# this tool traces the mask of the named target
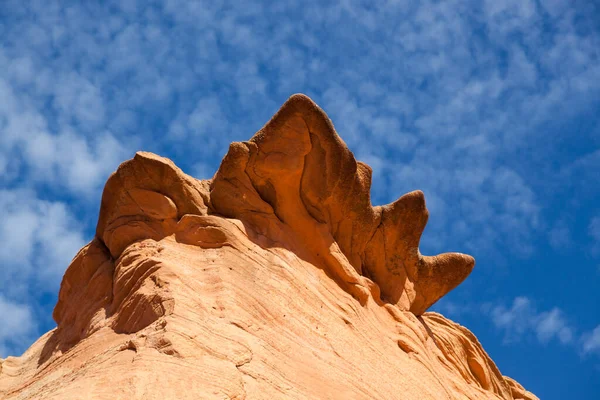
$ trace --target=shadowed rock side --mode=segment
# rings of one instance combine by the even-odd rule
[[[365,164],[358,162],[335,131],[327,115],[306,96],[296,95],[291,97],[271,120],[250,141],[232,144],[210,186],[211,209],[226,217],[240,219],[268,238],[277,237],[280,231],[286,231],[285,242],[289,244],[290,236],[294,236],[293,251],[300,256],[312,259],[318,254],[315,264],[323,267],[348,290],[360,296],[365,296],[371,286],[365,277],[375,282],[381,292],[381,299],[419,315],[466,278],[475,264],[472,257],[458,253],[449,253],[434,257],[422,256],[417,247],[428,217],[422,192],[418,191],[407,194],[391,204],[383,207],[372,207],[370,202],[371,168]]]
[[[515,381],[502,376],[474,336],[466,329],[426,309],[466,278],[475,263],[470,256],[453,252],[429,258],[420,254],[417,246],[428,217],[422,192],[411,192],[390,205],[373,207],[370,202],[371,169],[356,161],[322,110],[304,95],[293,95],[272,119],[249,142],[233,143],[213,179],[200,181],[186,175],[169,160],[142,151],[119,167],[105,185],[95,239],[78,253],[65,273],[54,313],[57,328],[43,336],[20,357],[0,360],[0,398],[13,399],[199,399],[351,398],[356,399],[536,399]]]

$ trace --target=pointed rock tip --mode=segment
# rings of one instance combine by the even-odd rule
[[[472,256],[462,253],[443,253],[436,256],[422,256],[422,262],[419,269],[418,278],[416,282],[415,287],[419,295],[420,300],[412,304],[410,311],[417,315],[421,315],[430,307],[465,280],[472,271],[475,264],[475,260]]]
[[[401,201],[406,204],[410,204],[414,209],[422,209],[427,210],[425,197],[423,191],[419,190],[416,190],[405,194],[398,199],[398,201]]]
[[[324,117],[329,121],[329,118],[323,109],[316,104],[311,98],[304,94],[299,93],[291,95],[280,108],[278,112],[272,117],[275,118],[279,115],[290,115],[287,113],[298,113],[304,116],[308,116],[312,115],[317,114]]]
[[[302,106],[317,107],[318,109],[318,105],[308,96],[304,94],[300,93],[295,93],[288,98],[284,104],[284,106],[287,104],[304,105]]]
[[[134,157],[142,158],[155,159],[165,159],[165,158],[154,153],[146,151],[137,151]]]
[[[173,161],[165,157],[163,157],[154,153],[145,151],[137,151],[134,156],[132,160],[141,161],[156,161],[174,168],[180,170],[176,166]]]

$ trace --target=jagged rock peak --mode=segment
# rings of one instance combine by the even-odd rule
[[[265,399],[346,398],[369,399],[537,399],[513,380],[502,375],[471,332],[438,314],[424,311],[465,279],[475,265],[472,257],[455,252],[430,257],[421,255],[418,246],[428,215],[422,191],[410,192],[387,206],[370,205],[371,168],[355,159],[324,112],[305,95],[293,95],[250,141],[232,144],[212,180],[197,180],[183,173],[171,160],[141,151],[111,174],[104,189],[95,238],[75,256],[63,279],[53,315],[58,327],[43,336],[19,358],[9,357],[0,364],[0,398],[15,399],[176,399]]]

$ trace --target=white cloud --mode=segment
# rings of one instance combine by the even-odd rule
[[[170,137],[174,140],[193,140],[197,138],[202,138],[205,142],[222,141],[226,136],[230,124],[225,117],[220,105],[219,99],[215,96],[209,96],[199,100],[191,111],[187,112],[180,112],[176,119],[171,122],[169,131]]]
[[[537,17],[536,12],[536,3],[532,0],[512,0],[499,2],[492,0],[486,0],[484,8],[487,15],[487,22],[493,33],[500,35],[505,35],[518,30],[523,30]]]
[[[589,224],[588,230],[593,239],[599,242],[600,242],[600,216],[597,216],[592,218]]]
[[[503,306],[496,306],[492,308],[490,313],[494,325],[505,332],[505,342],[511,342],[519,339],[524,333],[533,328],[535,331],[535,325],[533,321],[535,319],[536,313],[529,299],[525,297],[516,297],[510,309]]]
[[[559,16],[565,11],[569,4],[569,0],[541,0],[540,2],[542,6],[548,13],[554,17]]]
[[[54,98],[54,104],[60,116],[69,127],[73,122],[81,129],[92,129],[100,125],[104,120],[104,106],[101,91],[93,84],[88,80],[75,73],[70,73],[62,78],[61,82],[57,83]]]
[[[571,246],[572,241],[570,228],[564,220],[559,220],[551,228],[548,233],[548,239],[551,246],[556,250],[560,252],[564,251]]]
[[[65,203],[48,201],[37,199],[35,193],[27,190],[10,190],[2,189],[0,193],[0,213],[3,217],[3,222],[0,226],[0,242],[4,244],[0,248],[0,261],[4,267],[0,270],[0,292],[11,297],[27,295],[34,291],[57,292],[61,276],[76,253],[85,243],[81,228]]]
[[[548,311],[540,311],[529,297],[520,296],[513,299],[512,303],[508,306],[501,304],[485,303],[480,305],[466,302],[459,303],[443,298],[432,307],[432,311],[436,311],[449,316],[460,319],[464,317],[477,318],[485,317],[490,319],[494,328],[500,331],[503,336],[504,345],[512,345],[519,342],[535,339],[540,344],[558,343],[564,346],[571,347],[583,355],[600,354],[600,325],[591,332],[581,332],[559,307],[554,307]]]
[[[25,345],[29,344],[36,334],[36,325],[33,314],[29,306],[25,304],[21,304],[10,301],[0,295],[0,315],[2,319],[2,324],[0,324],[0,358],[19,353]]]
[[[192,166],[191,175],[198,179],[204,180],[205,179],[211,179],[215,174],[217,169],[212,165],[202,162],[198,162]]]
[[[508,79],[513,85],[526,87],[534,85],[538,80],[538,75],[536,66],[529,59],[522,48],[514,46],[510,52],[510,59],[511,57],[508,73]]]
[[[596,216],[591,219],[588,228],[588,232],[592,239],[593,239],[593,243],[591,245],[591,251],[592,255],[596,255],[600,254],[600,216]]]
[[[590,332],[582,332],[568,319],[560,308],[555,307],[548,311],[538,311],[533,301],[526,297],[516,297],[513,301],[511,306],[484,304],[481,308],[482,312],[490,317],[493,325],[503,333],[505,345],[520,341],[534,336],[542,345],[551,342],[556,342],[573,348],[583,355],[600,354],[600,325]]]
[[[68,122],[65,129],[58,133],[52,133],[46,118],[33,104],[26,95],[19,94],[5,81],[0,78],[0,96],[4,101],[0,111],[0,135],[0,156],[13,162],[22,162],[29,170],[28,183],[48,184],[66,188],[78,195],[98,195],[98,191],[108,176],[126,156],[125,146],[107,131],[96,132],[91,138],[75,133],[79,129],[72,128]],[[87,126],[95,117],[88,113],[96,113],[96,109],[81,98],[86,94],[79,93],[77,98],[69,100],[75,102],[64,104],[69,111],[63,118],[70,121],[74,118]]]
[[[593,353],[600,355],[600,324],[590,333],[584,334],[582,337],[582,351],[584,355],[595,354]]]
[[[430,310],[455,318],[459,318],[465,315],[470,315],[477,311],[472,304],[464,303],[458,303],[447,299],[447,297],[444,297],[434,304]]]
[[[573,339],[573,329],[568,324],[563,315],[562,311],[554,307],[551,311],[540,313],[535,319],[536,326],[535,327],[536,334],[539,340],[544,343],[556,338],[563,344],[569,344]]]
[[[32,173],[31,181],[46,185],[50,184],[60,187],[65,187],[77,195],[99,195],[98,191],[111,173],[127,156],[131,156],[134,152],[127,152],[119,141],[109,132],[98,133],[94,138],[88,139],[71,131],[67,131],[56,134],[51,134],[44,132],[29,135],[23,138],[24,158]]]

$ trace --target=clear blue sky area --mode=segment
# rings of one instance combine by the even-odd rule
[[[357,158],[370,164],[374,169],[373,203],[387,204],[408,191],[423,189],[431,215],[421,246],[423,254],[457,250],[472,254],[478,262],[472,276],[433,308],[473,330],[503,373],[516,379],[543,399],[600,399],[600,97],[600,3],[590,0],[422,1],[271,2],[111,1],[1,1],[0,19],[0,356],[20,354],[42,333],[53,328],[51,313],[63,272],[78,249],[93,237],[102,188],[110,172],[137,150],[148,150],[173,159],[184,171],[199,178],[211,177],[231,141],[246,140],[260,128],[292,93],[301,92],[310,96],[326,111]]]

